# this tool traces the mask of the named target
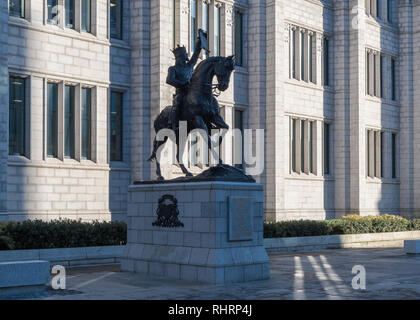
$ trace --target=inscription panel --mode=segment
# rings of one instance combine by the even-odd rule
[[[253,215],[252,213],[254,200],[246,197],[228,197],[229,206],[229,216],[228,220],[229,228],[229,233],[228,237],[229,241],[247,241],[252,240],[253,222]]]

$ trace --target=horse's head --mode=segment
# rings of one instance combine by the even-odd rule
[[[215,66],[214,71],[217,78],[218,83],[217,88],[221,91],[226,91],[229,86],[230,78],[231,74],[235,67],[234,56],[228,56],[230,57],[220,59],[216,65]]]

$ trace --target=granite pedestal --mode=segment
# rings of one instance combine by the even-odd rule
[[[256,183],[220,182],[211,181],[207,182],[139,184],[130,186],[129,191],[128,218],[128,242],[123,254],[121,264],[122,270],[127,271],[151,274],[168,278],[211,283],[228,283],[267,279],[269,275],[269,259],[263,244],[263,194],[262,186]],[[160,204],[164,206],[168,194],[176,199],[179,214],[176,219],[175,227],[159,226],[157,212]]]

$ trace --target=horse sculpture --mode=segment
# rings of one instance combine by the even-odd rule
[[[225,57],[218,56],[205,59],[196,67],[192,75],[188,89],[179,112],[179,121],[187,121],[187,134],[196,129],[201,129],[207,132],[208,142],[208,146],[211,150],[211,129],[229,129],[229,127],[220,115],[220,110],[218,102],[214,96],[213,91],[216,89],[220,91],[224,91],[228,89],[231,75],[235,65],[233,56]],[[156,133],[163,129],[171,129],[170,121],[172,106],[166,106],[154,121],[154,129]],[[156,173],[159,180],[165,180],[161,174],[161,170],[157,154],[158,149],[168,141],[167,135],[162,141],[158,141],[155,136],[153,144],[153,151],[148,161],[156,160]],[[180,161],[179,154],[179,129],[175,130],[177,151],[177,160],[183,173],[187,176],[193,176]],[[213,78],[216,76],[218,83],[213,86]],[[218,156],[219,164],[221,164],[220,156]]]

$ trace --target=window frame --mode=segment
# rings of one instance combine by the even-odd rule
[[[109,35],[110,39],[117,40],[124,40],[123,19],[124,15],[124,11],[123,1],[121,0],[110,0],[109,3]],[[119,27],[114,30],[119,31],[117,34],[113,34],[112,29],[113,31],[113,24],[111,23],[112,19],[111,20],[113,7],[115,7],[119,8],[120,9],[115,12],[117,13],[115,25]],[[112,6],[112,4],[116,5]]]
[[[58,131],[59,123],[58,125],[59,117],[59,92],[60,84],[56,82],[47,81],[47,90],[46,113],[46,156],[49,158],[59,158],[58,151]],[[51,116],[55,118],[55,125],[51,129],[50,122],[54,120],[54,119],[50,119],[50,108],[54,106],[50,106],[50,87],[54,86],[56,91],[55,97],[51,97],[51,99],[55,98],[55,112],[52,112]],[[50,153],[50,147],[53,150]],[[50,142],[50,136],[52,140]]]
[[[124,129],[123,131],[124,125],[124,98],[125,92],[120,90],[114,89],[110,89],[110,113],[109,120],[110,118],[109,131],[109,144],[110,154],[109,156],[110,162],[124,162]],[[112,139],[112,123],[113,119],[112,114],[113,98],[113,94],[117,94],[120,98],[119,119],[120,131],[119,138],[117,137],[119,141],[119,157],[113,159],[113,155],[112,148],[113,150]],[[118,108],[118,102],[117,104],[117,110]]]
[[[80,0],[80,15],[81,13],[80,20],[80,31],[88,33],[92,33],[92,9],[93,5],[92,0]],[[87,9],[88,7],[88,13],[84,14],[85,10],[85,5]]]
[[[76,1],[74,0],[64,0],[64,15],[63,19],[64,23],[64,27],[68,29],[76,30]],[[69,3],[71,8],[72,6],[72,9],[70,10],[68,5]],[[71,18],[72,20],[72,24],[70,24]]]
[[[26,0],[16,0],[20,2],[20,11],[17,15],[17,11],[11,11],[10,8],[10,2],[14,0],[8,0],[8,14],[11,18],[12,17],[24,19],[28,18],[26,16],[26,10],[27,3],[26,5]],[[10,13],[14,12],[13,13],[13,14]]]
[[[15,74],[8,74],[9,90],[9,95],[8,108],[9,116],[8,120],[9,124],[8,154],[9,156],[14,157],[21,157],[30,158],[30,77],[25,75]],[[10,153],[10,135],[11,137],[10,131],[11,127],[10,124],[11,106],[12,92],[11,94],[12,86],[13,81],[17,80],[21,80],[23,85],[23,98],[22,105],[18,108],[22,109],[20,111],[23,115],[21,122],[22,129],[21,136],[22,143],[21,150],[16,153]]]
[[[235,63],[237,66],[244,67],[245,65],[245,61],[244,52],[245,54],[244,45],[244,20],[245,16],[244,12],[238,9],[235,10],[234,19],[234,45]]]
[[[93,160],[93,150],[92,146],[93,138],[92,130],[93,128],[92,124],[93,116],[93,88],[84,86],[82,86],[81,89],[80,112],[80,160]],[[88,103],[87,105],[84,105],[85,102],[84,97],[84,92],[89,92],[89,95],[86,96]],[[84,119],[84,113],[86,106],[88,111],[85,115],[88,115],[87,119]],[[84,130],[86,130],[87,134],[87,141],[84,141]],[[83,128],[85,124],[87,125],[86,129]],[[86,148],[86,154],[84,149],[84,148]]]

